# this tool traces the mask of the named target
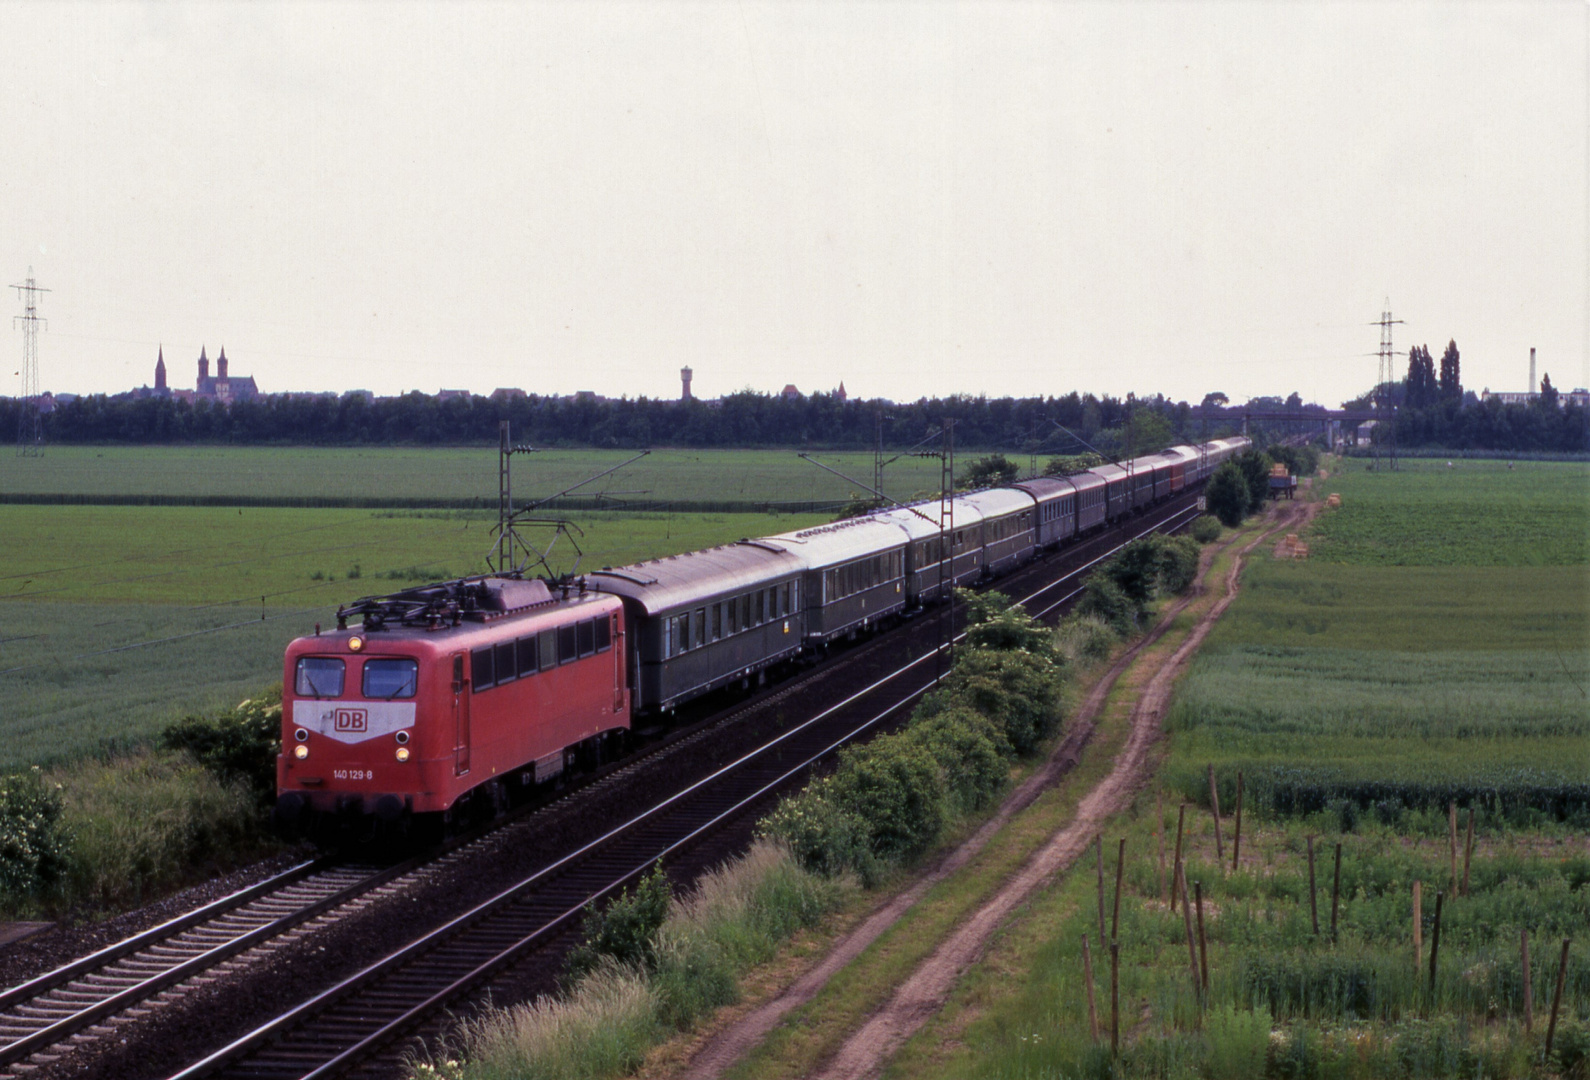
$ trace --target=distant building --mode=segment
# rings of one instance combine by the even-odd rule
[[[499,387],[494,390],[490,396],[492,400],[501,401],[523,399],[527,398],[527,394],[523,389],[515,387]]]
[[[800,392],[794,384],[787,384],[781,392],[779,396],[788,401],[799,400],[802,396]]]
[[[842,380],[838,388],[833,395],[837,401],[843,403],[848,399],[848,395]]]
[[[251,400],[258,396],[258,388],[252,376],[234,377],[229,374],[229,363],[223,345],[216,360],[216,374],[213,378],[208,374],[209,364],[205,349],[201,344],[201,353],[198,363],[198,376],[194,390],[195,399],[206,399],[225,404]],[[157,383],[160,375],[160,366],[157,362]]]
[[[689,366],[681,367],[682,391],[680,401],[687,402],[692,399],[692,391],[691,386],[693,375],[692,369]]]
[[[470,391],[462,389],[452,389],[439,389],[437,396],[437,402],[446,402],[451,400],[460,399],[467,400],[472,396]]]

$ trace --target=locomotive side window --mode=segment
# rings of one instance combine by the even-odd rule
[[[575,626],[571,624],[557,628],[559,663],[568,663],[578,659],[577,642],[577,632]]]
[[[375,699],[407,698],[415,696],[417,685],[418,661],[406,658],[383,659],[371,658],[364,662],[362,676],[363,697]]]
[[[476,692],[491,688],[495,684],[493,658],[493,650],[490,646],[472,651],[471,660],[472,686]]]
[[[517,658],[517,667],[521,677],[535,674],[539,669],[537,639],[534,635],[519,639],[516,644]]]
[[[577,624],[578,656],[583,657],[593,655],[595,651],[595,631],[594,620],[583,620]]]
[[[558,665],[559,660],[558,653],[557,631],[549,629],[539,632],[539,666],[542,671],[548,670]]]
[[[303,657],[297,661],[295,680],[295,693],[301,696],[328,697],[338,697],[342,694],[345,675],[345,663],[342,659]]]
[[[498,685],[511,681],[517,677],[515,643],[511,641],[495,645],[494,671]]]
[[[607,651],[611,647],[612,631],[612,616],[596,620],[595,624],[596,644],[596,651],[601,652]]]

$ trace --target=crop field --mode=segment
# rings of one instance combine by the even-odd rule
[[[1168,747],[1155,790],[1143,792],[1129,817],[1106,826],[1105,904],[1112,909],[1117,837],[1128,841],[1118,929],[1122,1050],[1110,1053],[1110,953],[1101,940],[1093,853],[1013,924],[939,1021],[921,1034],[913,1058],[921,1075],[968,1077],[1577,1077],[1590,1075],[1590,948],[1583,939],[1590,908],[1590,483],[1584,464],[1418,461],[1391,475],[1352,470],[1315,483],[1313,495],[1340,492],[1342,508],[1322,510],[1309,534],[1309,560],[1254,559],[1243,575],[1243,591],[1194,658],[1167,719]],[[1159,851],[1174,852],[1180,818],[1185,806],[1187,879],[1203,891],[1201,922],[1172,909]],[[1101,1042],[1088,1030],[1082,937],[1090,937]],[[1571,936],[1560,1015],[1549,1057],[1545,1038],[1564,942]],[[1206,769],[1215,767],[1224,822],[1223,858],[1217,855]],[[1233,867],[1233,816],[1239,770],[1245,787],[1241,863]],[[1521,932],[1529,932],[1533,1009],[1526,1010]],[[1207,960],[1189,947],[1188,923],[1205,927]],[[1423,887],[1415,950],[1413,883]],[[1431,962],[1437,905],[1442,912],[1438,958]]]
[[[158,447],[62,447],[50,447],[40,459],[0,456],[0,491],[33,495],[214,497],[439,500],[449,505],[472,498],[496,506],[498,455],[495,447],[446,448]],[[792,451],[754,450],[693,451],[661,449],[580,491],[620,501],[843,501],[862,493],[862,489],[800,458]],[[519,500],[552,495],[635,456],[631,451],[549,450],[513,458],[514,489]],[[884,468],[884,490],[900,500],[939,487],[939,463],[931,458],[903,457]],[[874,462],[871,453],[818,453],[817,460],[870,485]]]
[[[484,569],[496,516],[482,513],[263,508],[0,506],[0,768],[55,762],[147,741],[167,721],[183,714],[229,707],[279,679],[282,650],[290,639],[332,621],[339,602]],[[581,570],[614,565],[802,527],[825,519],[807,515],[606,513],[577,515]],[[551,563],[560,573],[576,568],[570,535],[553,545]],[[545,545],[552,533],[531,530],[530,537]]]

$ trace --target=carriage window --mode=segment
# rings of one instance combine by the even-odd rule
[[[711,609],[711,640],[716,641],[722,638],[723,622],[723,608],[722,604],[714,604]]]
[[[696,610],[694,618],[694,646],[698,648],[705,644],[706,627],[705,608]]]
[[[517,668],[521,677],[528,676],[536,673],[539,667],[538,658],[537,638],[533,636],[518,639],[517,644]]]
[[[568,663],[578,658],[577,645],[577,632],[575,626],[571,624],[557,628],[559,663]]]
[[[367,659],[363,665],[362,680],[363,694],[365,698],[380,699],[405,698],[416,696],[418,661],[406,658],[390,659]]]
[[[600,652],[607,651],[611,646],[613,616],[597,619],[595,623],[596,643],[596,650]]]
[[[745,594],[738,599],[739,609],[739,624],[742,629],[748,629],[753,625],[751,621],[751,600],[749,594]]]
[[[294,692],[301,696],[328,697],[339,697],[343,690],[345,674],[345,663],[342,659],[303,657],[297,661]]]
[[[765,606],[766,597],[763,591],[759,590],[755,593],[754,608],[755,625],[760,625],[766,621]]]
[[[494,669],[496,677],[496,681],[499,685],[511,681],[516,678],[516,667],[515,644],[511,641],[495,645]]]
[[[474,690],[479,691],[490,688],[495,684],[493,658],[493,651],[491,647],[488,647],[472,651],[471,660],[472,683]]]
[[[556,666],[559,662],[558,651],[557,631],[550,629],[539,632],[539,663],[540,670],[547,670]]]
[[[593,620],[583,620],[577,626],[578,655],[582,657],[593,655],[595,651],[595,625]]]

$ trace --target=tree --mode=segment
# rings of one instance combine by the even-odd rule
[[[1135,457],[1145,454],[1158,452],[1171,444],[1173,435],[1169,422],[1156,412],[1146,409],[1135,409],[1129,417],[1129,438],[1127,442],[1128,457]]]
[[[1423,346],[1414,346],[1409,353],[1409,364],[1404,386],[1403,403],[1409,408],[1423,408],[1437,401],[1439,391],[1432,359],[1427,348]]]
[[[1227,528],[1240,525],[1249,508],[1249,488],[1241,469],[1232,461],[1227,461],[1214,471],[1206,490],[1206,506]]]
[[[1248,510],[1255,511],[1262,507],[1269,494],[1269,472],[1273,462],[1269,455],[1250,449],[1233,459],[1241,471],[1248,488]]]
[[[1440,363],[1439,387],[1441,400],[1454,403],[1461,402],[1463,395],[1460,377],[1460,355],[1454,339],[1449,341]]]
[[[1001,454],[993,454],[973,461],[965,474],[965,482],[969,488],[980,488],[1007,485],[1015,481],[1019,473],[1019,465]]]
[[[1540,393],[1538,400],[1542,406],[1554,409],[1558,406],[1560,393],[1552,384],[1548,374],[1544,374],[1541,382]]]
[[[1223,392],[1215,391],[1206,394],[1202,400],[1201,407],[1206,409],[1212,406],[1217,407],[1224,407],[1229,405],[1229,396]]]

